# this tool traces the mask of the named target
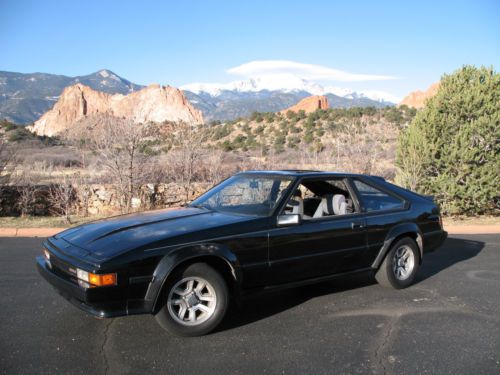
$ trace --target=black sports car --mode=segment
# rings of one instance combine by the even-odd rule
[[[316,282],[341,275],[371,270],[380,284],[398,289],[411,285],[425,252],[438,248],[447,235],[442,226],[438,207],[431,198],[419,195],[373,176],[310,171],[291,170],[287,171],[258,171],[239,173],[222,182],[185,207],[147,212],[105,219],[66,230],[44,241],[43,256],[37,257],[37,267],[42,276],[65,297],[81,309],[100,317],[110,317],[151,312],[163,328],[180,335],[192,336],[206,334],[215,328],[223,318],[230,301],[251,292]]]

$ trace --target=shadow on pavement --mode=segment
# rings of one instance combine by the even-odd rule
[[[222,331],[253,323],[290,309],[316,297],[356,289],[374,284],[375,282],[372,272],[344,277],[332,281],[279,291],[264,293],[248,297],[242,300],[240,306],[232,306],[223,322],[217,331]],[[423,264],[419,270],[415,283],[421,282],[458,263],[474,257],[484,248],[484,242],[454,238],[448,238],[442,246],[432,253],[425,254]]]
[[[252,323],[264,319],[292,308],[301,304],[313,298],[359,288],[371,285],[375,283],[372,272],[362,274],[358,274],[353,276],[339,278],[331,281],[288,289],[258,294],[247,297],[242,300],[240,306],[232,306],[226,317],[220,327],[217,331],[223,331]]]
[[[415,282],[416,283],[423,281],[456,264],[474,257],[484,248],[485,243],[480,241],[462,239],[458,238],[448,238],[443,245],[434,252],[426,254],[424,254],[424,261],[417,275]]]

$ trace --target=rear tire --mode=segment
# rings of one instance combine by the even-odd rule
[[[419,265],[420,256],[419,255],[418,247],[414,240],[408,237],[403,237],[393,244],[387,253],[382,264],[375,274],[375,278],[380,285],[396,289],[406,288],[412,284],[416,275]]]
[[[155,318],[162,328],[176,335],[183,336],[200,336],[208,333],[215,329],[224,317],[228,306],[229,296],[228,290],[225,280],[217,271],[207,264],[203,263],[195,263],[175,271],[168,279],[162,291],[162,300],[164,304],[155,316]]]

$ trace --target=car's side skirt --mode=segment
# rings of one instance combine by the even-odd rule
[[[319,283],[343,277],[351,275],[366,273],[370,272],[373,273],[374,269],[370,267],[366,267],[361,269],[345,272],[322,276],[303,280],[280,284],[272,285],[267,286],[260,288],[247,289],[242,291],[242,295],[247,295],[256,293],[260,293],[276,291],[307,285]]]

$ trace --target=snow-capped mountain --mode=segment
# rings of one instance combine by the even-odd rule
[[[257,92],[265,90],[270,91],[293,92],[305,91],[315,95],[319,95],[323,93],[323,88],[319,85],[313,82],[308,81],[291,74],[282,74],[278,75],[272,75],[252,78],[245,80],[234,81],[225,84],[213,83],[194,83],[181,86],[182,90],[190,91],[196,94],[206,93],[212,96],[218,96],[224,91],[249,92]]]
[[[399,103],[400,99],[389,93],[383,91],[373,90],[368,90],[356,91],[348,89],[340,89],[343,90],[351,90],[341,97],[354,99],[365,98],[383,103],[394,104]]]
[[[367,106],[382,107],[398,102],[397,98],[384,92],[374,91],[355,91],[351,89],[332,86],[322,86],[315,82],[304,79],[292,74],[273,74],[221,84],[215,83],[195,83],[182,86],[186,97],[196,109],[201,110],[206,121],[219,120],[230,120],[248,116],[253,112],[277,112],[289,107],[310,95],[326,95],[332,108],[367,107]],[[0,119],[7,119],[19,124],[30,124],[38,119],[55,104],[66,87],[79,83],[96,90],[111,94],[119,93],[126,95],[144,87],[133,83],[108,70],[104,69],[85,76],[71,77],[59,75],[40,73],[26,74],[0,71]]]
[[[213,97],[220,96],[224,91],[243,92],[278,91],[283,93],[306,92],[312,95],[324,95],[331,94],[348,99],[358,99],[363,98],[372,100],[390,105],[399,102],[399,99],[392,94],[376,90],[366,90],[358,91],[348,88],[342,88],[334,86],[326,86],[324,87],[317,83],[303,79],[293,74],[276,74],[225,83],[193,83],[181,86],[182,90],[189,91],[198,95],[203,94],[207,94]]]

